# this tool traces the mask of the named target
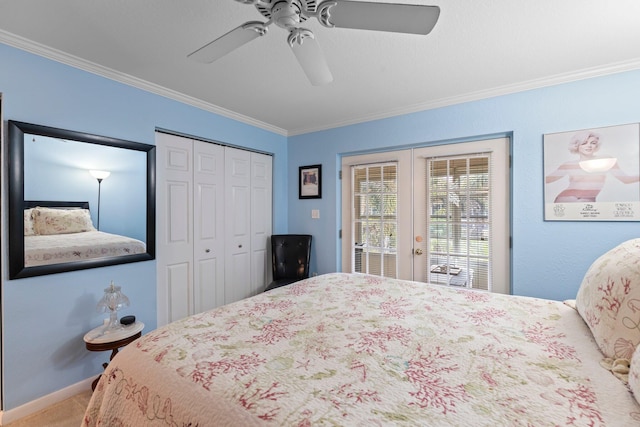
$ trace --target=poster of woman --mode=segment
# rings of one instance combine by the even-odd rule
[[[544,134],[545,220],[574,221],[640,221],[640,124],[635,124],[624,125],[548,134]]]

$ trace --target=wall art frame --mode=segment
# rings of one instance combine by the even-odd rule
[[[640,123],[628,124],[555,133],[543,134],[544,180],[544,221],[640,221]]]
[[[322,165],[318,164],[317,165],[301,166],[299,168],[299,199],[320,199],[322,196]]]

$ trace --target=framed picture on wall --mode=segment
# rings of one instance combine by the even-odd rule
[[[321,175],[322,165],[311,165],[309,166],[303,166],[299,167],[299,199],[308,199],[321,198],[322,193],[321,192],[322,188],[321,183]]]
[[[640,221],[640,124],[631,124],[548,134],[544,134],[544,219],[550,221]]]

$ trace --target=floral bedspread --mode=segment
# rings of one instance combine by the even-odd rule
[[[146,253],[146,246],[144,242],[124,236],[96,231],[87,231],[87,232],[47,235],[37,235],[25,236],[25,267],[62,263],[96,258]]]
[[[122,350],[106,369],[85,414],[83,425],[90,426],[384,426],[621,426],[640,425],[640,408],[625,385],[598,364],[603,357],[577,311],[560,302],[504,295],[362,275],[335,273],[312,278],[179,321],[150,332]]]

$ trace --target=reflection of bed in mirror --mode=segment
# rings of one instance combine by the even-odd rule
[[[25,267],[80,261],[89,259],[146,253],[146,246],[144,242],[125,236],[98,231],[92,223],[88,202],[46,201],[24,201],[24,210]]]

